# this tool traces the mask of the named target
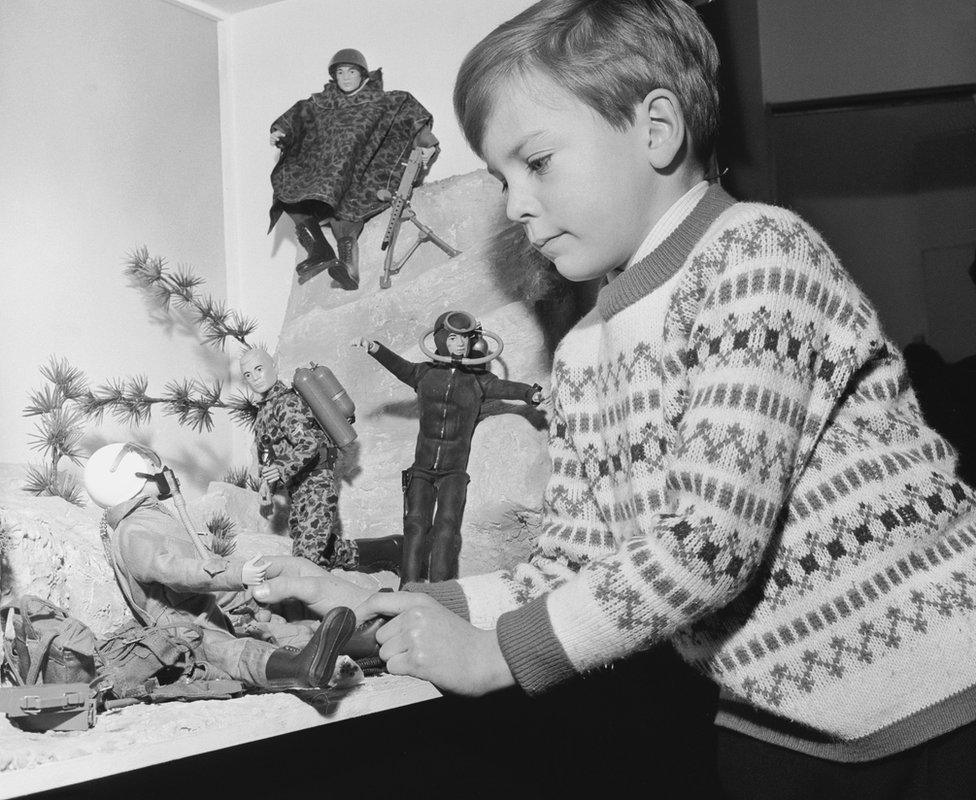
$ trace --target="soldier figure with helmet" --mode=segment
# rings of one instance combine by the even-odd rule
[[[355,290],[359,284],[357,240],[366,220],[386,209],[386,202],[378,199],[377,192],[397,186],[413,146],[421,147],[426,168],[436,156],[439,143],[431,131],[432,116],[409,92],[383,90],[382,69],[370,71],[361,51],[343,48],[334,55],[329,64],[330,81],[321,91],[295,104],[272,124],[270,140],[282,153],[271,175],[273,199],[270,230],[284,211],[295,224],[298,239],[308,254],[296,267],[301,282],[325,268],[342,289]],[[322,225],[329,224],[336,239],[338,256],[324,235]]]

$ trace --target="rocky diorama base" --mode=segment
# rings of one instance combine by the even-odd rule
[[[490,368],[501,377],[542,384],[546,393],[554,342],[577,313],[571,295],[527,248],[520,230],[506,221],[497,184],[483,170],[417,188],[411,204],[421,220],[462,253],[452,258],[428,242],[416,251],[387,290],[379,287],[384,255],[379,245],[388,220],[385,213],[368,222],[360,240],[361,287],[355,291],[340,290],[325,273],[299,285],[294,274],[276,277],[293,283],[278,349],[283,379],[311,361],[330,367],[355,403],[357,439],[342,455],[338,466],[342,479],[339,508],[344,537],[384,536],[401,530],[402,504],[400,472],[411,464],[418,423],[415,394],[350,343],[362,337],[378,339],[410,360],[423,360],[417,339],[444,310],[464,309],[505,340],[505,352]],[[132,706],[104,713],[90,731],[24,733],[0,716],[0,797],[10,797],[437,697],[439,692],[427,682],[381,674],[340,692],[326,709],[289,693],[249,695],[236,699]],[[75,507],[58,498],[33,497],[22,492],[23,465],[0,465],[0,518],[7,541],[0,572],[0,609],[10,608],[24,592],[50,599],[103,635],[129,616],[97,538],[100,509]],[[473,438],[460,565],[462,576],[506,567],[527,556],[541,517],[542,491],[550,470],[546,447],[546,413],[521,404],[489,403]],[[237,554],[289,553],[291,541],[259,513],[256,493],[215,481],[206,494],[189,505],[198,522],[222,511],[237,524]],[[392,572],[359,578],[380,585],[396,585]],[[405,224],[397,250],[409,248],[415,231]],[[252,721],[262,719],[258,734]]]
[[[360,716],[440,696],[431,684],[407,677],[386,675],[364,678],[354,663],[346,658],[343,688],[330,691],[326,703],[319,692],[289,692],[246,695],[236,699],[135,705],[100,713],[92,730],[28,733],[14,726],[4,715],[0,715],[0,798],[14,797],[100,778],[122,772]],[[6,544],[0,563],[0,618],[6,619],[7,610],[25,593],[37,595],[64,607],[102,636],[128,617],[128,611],[103,556],[98,533],[101,510],[96,507],[79,508],[54,497],[34,497],[21,491],[23,465],[0,465],[0,519]],[[204,520],[217,511],[229,515],[237,524],[237,552],[246,556],[259,553],[288,554],[290,539],[263,531],[256,494],[222,483],[213,483],[206,495],[189,504],[191,516]],[[395,587],[398,578],[391,572],[369,575],[345,573],[367,587]]]

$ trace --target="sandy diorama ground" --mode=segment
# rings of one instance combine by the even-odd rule
[[[232,699],[134,705],[102,712],[91,730],[26,733],[0,714],[0,798],[15,797],[325,724],[332,723],[441,696],[431,684],[411,678],[384,674],[366,678],[346,657],[346,688],[317,692],[251,694]],[[8,610],[23,593],[35,594],[61,605],[102,635],[127,614],[98,545],[99,508],[75,508],[59,498],[36,498],[20,490],[24,472],[18,465],[0,465],[0,520],[6,544],[0,576],[0,605]],[[214,509],[244,520],[254,517],[248,512],[250,497],[222,483],[190,506],[190,512],[203,518]],[[287,537],[243,529],[238,535],[239,552],[287,552],[290,543]],[[396,576],[385,573],[355,576],[364,586],[395,586]]]

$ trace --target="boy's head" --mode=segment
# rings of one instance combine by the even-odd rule
[[[718,129],[718,53],[712,38],[695,11],[682,0],[542,0],[494,30],[469,52],[459,71],[454,90],[454,109],[471,148],[483,158],[482,139],[500,87],[517,76],[530,82],[539,74],[589,106],[615,128],[634,121],[634,109],[653,88],[664,88],[673,92],[681,104],[694,156],[702,165],[709,163]]]
[[[717,130],[717,52],[713,41],[694,10],[679,0],[548,0],[538,3],[493,31],[468,54],[460,70],[454,92],[455,110],[469,143],[503,184],[509,218],[521,222],[529,239],[567,277],[576,281],[598,277],[628,261],[657,220],[688,187],[687,180],[699,180],[711,155]]]

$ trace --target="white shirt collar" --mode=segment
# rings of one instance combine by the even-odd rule
[[[702,180],[690,189],[669,208],[654,225],[627,265],[629,267],[644,258],[662,243],[692,211],[704,195],[709,185],[707,181]]]

